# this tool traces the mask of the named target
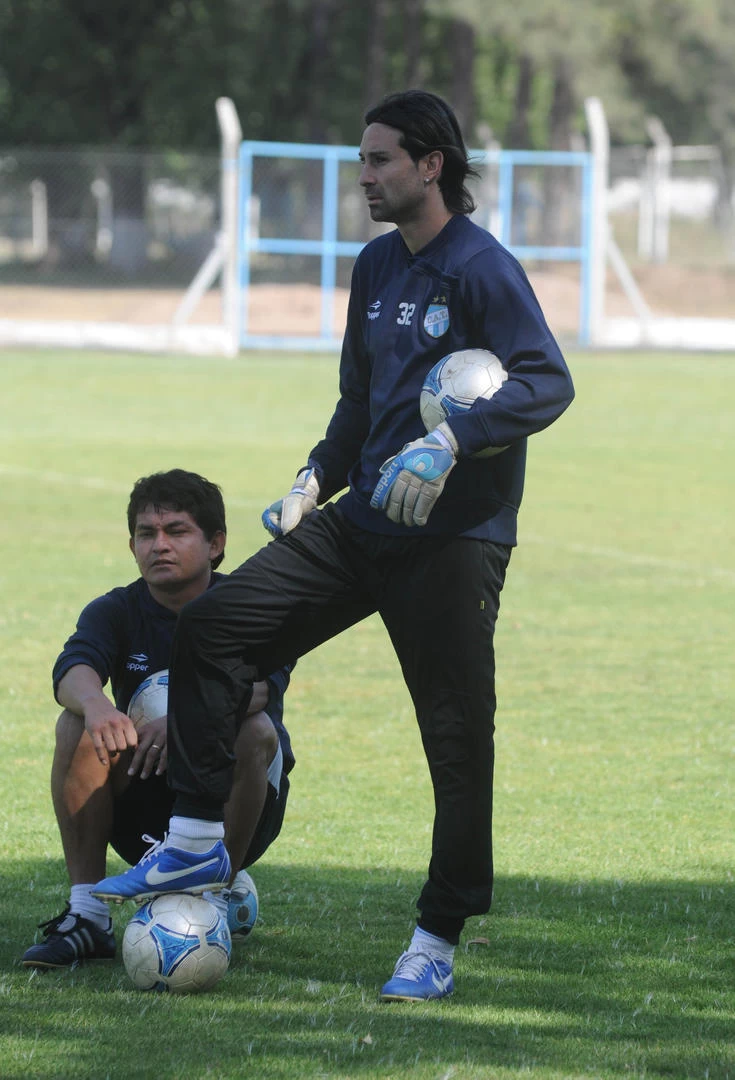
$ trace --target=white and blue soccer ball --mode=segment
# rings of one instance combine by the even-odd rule
[[[422,419],[427,431],[431,431],[450,416],[468,411],[478,398],[491,399],[501,388],[509,377],[499,358],[489,350],[479,349],[465,349],[453,352],[442,358],[427,374],[420,396],[419,406]],[[490,447],[472,456],[491,456],[502,451],[506,447]]]
[[[169,674],[168,670],[164,669],[148,676],[141,682],[132,695],[128,705],[127,714],[132,720],[137,730],[153,720],[167,715],[168,705],[168,696]]]
[[[215,906],[201,897],[180,893],[160,896],[142,905],[127,925],[123,938],[122,951],[124,966],[133,983],[139,989],[185,993],[198,993],[212,988],[228,970],[231,953],[231,939],[227,923]]]

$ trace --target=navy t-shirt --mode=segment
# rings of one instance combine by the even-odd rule
[[[460,447],[460,458],[421,533],[479,536],[509,545],[516,543],[516,521],[523,491],[527,436],[549,426],[564,410],[575,396],[570,374],[521,265],[495,238],[463,215],[455,215],[429,244],[412,256],[398,229],[372,240],[357,257],[353,272],[347,324],[340,365],[340,397],[324,439],[313,449],[308,462],[318,469],[321,499],[327,500],[349,485],[338,505],[347,517],[368,531],[400,535],[417,533],[415,528],[391,522],[383,511],[369,508],[382,463],[426,432],[419,413],[420,393],[426,374],[444,355],[463,348],[484,348],[496,353],[508,372],[508,379],[492,399],[477,401],[469,411],[448,421]],[[509,447],[499,455],[479,459],[468,456],[488,446]]]
[[[109,680],[116,708],[125,714],[132,694],[146,677],[169,666],[177,615],[156,602],[144,580],[140,578],[128,585],[116,588],[92,601],[82,611],[75,631],[66,643],[53,668],[53,689],[56,696],[60,680],[73,667],[80,664],[91,667],[98,675],[105,686]],[[265,709],[278,732],[284,755],[284,771],[289,772],[295,764],[289,736],[283,722],[283,696],[289,684],[291,664],[268,676],[269,697]],[[226,576],[213,572],[210,587]]]

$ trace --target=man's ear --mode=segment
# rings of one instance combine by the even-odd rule
[[[444,159],[443,151],[437,150],[432,151],[423,158],[425,164],[424,169],[424,176],[425,182],[429,182],[437,180],[441,175]]]
[[[226,540],[226,534],[220,530],[215,533],[210,541],[210,561],[212,561],[224,552]]]

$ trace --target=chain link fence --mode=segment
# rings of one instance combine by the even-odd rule
[[[732,197],[721,156],[715,147],[707,146],[676,146],[663,144],[658,147],[629,146],[612,149],[610,166],[610,203],[611,219],[618,241],[628,257],[635,261],[717,268],[735,265],[735,220]]]
[[[131,326],[168,325],[174,321],[188,287],[215,246],[221,219],[221,159],[215,154],[125,152],[96,148],[59,150],[0,148],[0,321],[110,324]],[[710,147],[677,147],[664,144],[614,148],[610,156],[609,213],[615,238],[652,309],[666,313],[728,317],[735,308],[735,229],[732,201],[719,155]],[[519,253],[556,333],[573,341],[579,325],[579,268],[574,264],[534,258],[530,251],[541,246],[576,247],[581,243],[579,169],[516,163],[504,203],[499,167],[488,160],[472,190],[479,205],[474,218]],[[318,257],[261,253],[252,257],[248,316],[251,332],[267,334],[282,330],[288,321],[298,333],[319,333],[321,295]],[[261,237],[317,239],[323,234],[321,162],[265,159],[257,163],[250,214],[252,227]],[[358,183],[358,161],[340,166],[338,241],[363,243],[375,234]],[[222,323],[222,294],[216,277],[186,319],[202,327]],[[352,257],[343,256],[337,262],[334,334],[342,333]],[[611,273],[608,278],[608,312],[628,315],[631,306]]]
[[[121,152],[94,148],[65,150],[0,149],[0,318],[116,320],[120,318],[154,322],[168,322],[191,279],[214,245],[220,214],[220,162],[217,155]]]
[[[712,146],[677,146],[662,138],[650,145],[615,147],[611,149],[608,200],[609,222],[613,235],[651,311],[657,315],[712,319],[730,319],[735,308],[735,216],[732,193],[721,156]],[[608,310],[612,313],[630,315],[630,305],[623,302],[617,280],[611,277],[608,283]]]

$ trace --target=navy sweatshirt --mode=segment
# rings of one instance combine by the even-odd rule
[[[463,215],[455,215],[429,244],[412,256],[397,229],[374,240],[363,249],[355,262],[340,368],[340,398],[323,440],[313,450],[308,460],[320,477],[320,500],[327,500],[349,485],[337,504],[347,517],[368,531],[393,535],[416,534],[416,528],[392,523],[382,511],[370,509],[369,501],[380,476],[380,464],[426,432],[419,413],[419,396],[426,374],[444,355],[463,348],[486,348],[497,355],[508,372],[508,380],[490,400],[479,400],[468,412],[448,420],[460,448],[460,457],[422,533],[477,536],[512,545],[516,543],[516,521],[523,491],[527,437],[551,424],[575,397],[570,374],[521,265],[494,237]],[[488,446],[507,446],[499,455],[480,459],[467,456]]]

